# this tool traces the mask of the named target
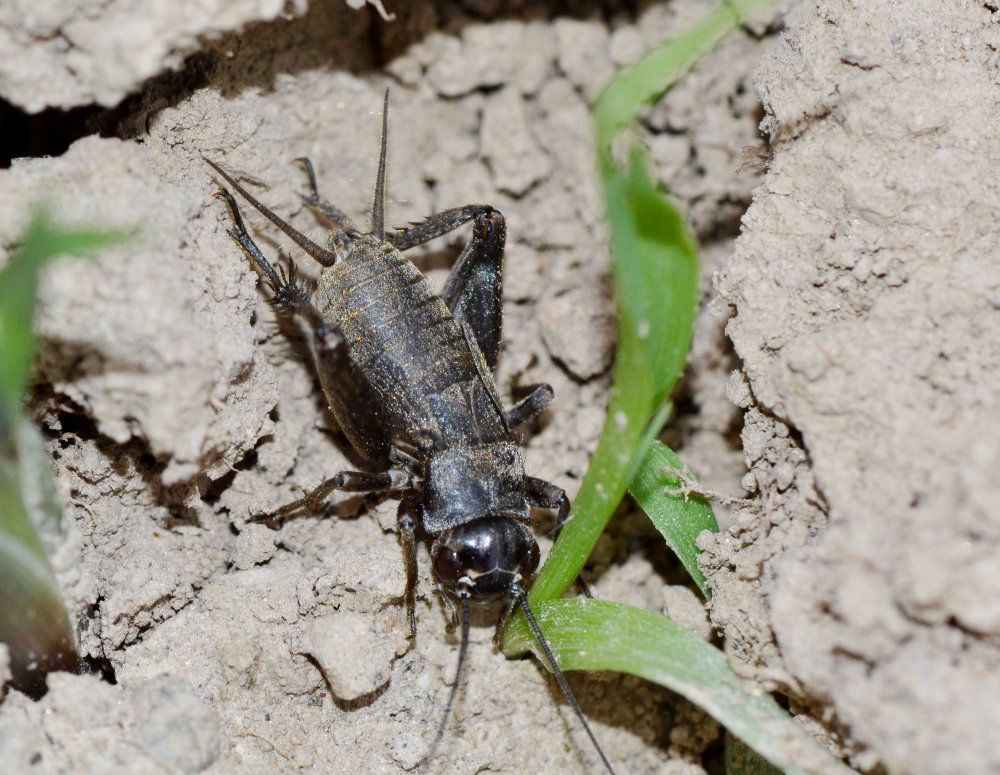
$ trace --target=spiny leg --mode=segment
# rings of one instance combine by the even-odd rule
[[[226,189],[220,189],[217,196],[226,202],[233,221],[233,227],[226,231],[230,236],[264,275],[273,293],[272,297],[268,300],[278,314],[290,318],[298,315],[302,317],[315,328],[323,323],[321,315],[311,303],[309,290],[305,283],[298,281],[295,265],[290,261],[287,276],[281,267],[276,271],[247,232],[237,204],[233,196]]]
[[[410,483],[409,476],[395,468],[388,471],[376,473],[348,471],[341,472],[326,480],[302,497],[271,512],[252,516],[250,521],[259,522],[283,518],[300,511],[318,511],[327,497],[334,491],[355,492],[384,492],[407,489]]]
[[[397,230],[387,235],[385,239],[391,243],[398,249],[403,251],[434,239],[452,231],[480,215],[497,212],[492,206],[483,204],[473,204],[447,210],[431,216],[424,221],[413,224],[407,228]]]
[[[293,262],[286,277],[284,270],[275,271],[246,230],[236,201],[228,191],[221,189],[218,194],[227,204],[235,225],[228,233],[266,277],[274,295],[269,301],[279,315],[288,318],[298,317],[306,323],[313,333],[313,349],[318,366],[346,373],[351,365],[342,333],[327,323],[318,309],[312,304],[309,291],[305,284],[298,282]]]
[[[407,610],[407,617],[410,631],[408,637],[413,638],[416,634],[415,601],[417,582],[416,525],[420,517],[420,504],[416,498],[408,497],[400,502],[397,513],[397,523],[404,554],[404,563],[406,575],[405,599]]]
[[[472,330],[489,369],[495,369],[502,339],[503,291],[503,259],[505,243],[505,220],[502,214],[495,210],[475,216],[472,238],[454,266],[440,294],[457,322],[468,325]]]
[[[204,161],[208,164],[226,181],[257,210],[280,229],[307,253],[324,266],[331,266],[337,262],[338,258],[335,254],[318,245],[278,216],[254,197],[233,177],[213,161],[203,157]]]
[[[501,342],[502,314],[502,270],[506,228],[503,214],[488,205],[470,205],[439,213],[412,227],[392,233],[386,237],[401,251],[443,235],[469,221],[473,221],[472,238],[457,260],[440,295],[459,324],[467,323],[473,332],[477,343],[490,369],[495,369]]]

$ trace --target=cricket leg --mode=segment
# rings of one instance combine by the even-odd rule
[[[410,485],[410,480],[407,474],[397,469],[391,469],[388,471],[375,473],[348,471],[341,472],[326,480],[302,497],[271,512],[252,516],[250,522],[260,522],[283,518],[301,511],[318,512],[327,497],[335,491],[375,493],[406,490]]]
[[[501,213],[488,205],[470,205],[438,213],[417,225],[387,235],[387,239],[402,251],[449,232],[469,221],[473,221],[473,235],[454,266],[441,295],[459,325],[468,323],[490,369],[495,368],[501,342],[502,308],[502,269],[505,240],[505,219]]]
[[[513,429],[536,417],[550,403],[555,395],[550,385],[541,384],[533,387],[530,393],[505,413],[506,427]]]
[[[322,317],[311,303],[308,289],[304,282],[299,282],[294,262],[290,261],[287,275],[281,266],[276,271],[247,232],[237,204],[232,195],[226,189],[220,189],[217,194],[227,205],[233,220],[233,227],[226,231],[248,257],[253,265],[263,274],[272,292],[272,296],[268,301],[280,316],[290,318],[301,316],[314,325],[322,321]]]
[[[526,491],[528,502],[532,505],[557,511],[556,525],[552,532],[553,540],[557,539],[563,528],[569,519],[570,503],[565,491],[556,485],[541,479],[533,477],[525,477]],[[579,575],[576,582],[585,596],[589,598],[594,597],[587,585]]]
[[[258,200],[251,194],[231,175],[214,162],[204,157],[204,161],[210,166],[245,199],[257,210],[288,236],[301,248],[323,266],[332,266],[339,260],[337,255],[315,243],[277,215]],[[222,195],[229,205],[239,230],[246,233],[234,201],[228,192],[223,190]],[[242,245],[241,240],[235,236],[236,241]]]
[[[493,640],[494,644],[499,646],[503,638],[506,627],[514,608],[518,601],[516,597],[510,596],[505,605],[496,625]]]
[[[443,235],[478,217],[492,213],[500,214],[492,206],[484,204],[473,204],[457,208],[453,208],[431,216],[424,221],[416,223],[405,229],[400,229],[386,235],[386,240],[390,242],[398,249],[402,251],[427,242]]]
[[[415,637],[416,633],[415,604],[415,598],[417,583],[416,524],[420,517],[420,506],[416,498],[410,497],[402,500],[399,505],[397,513],[397,522],[404,555],[404,561],[406,576],[405,598],[409,628],[409,638]]]
[[[301,157],[293,160],[301,165],[307,177],[308,185],[308,193],[300,196],[307,205],[315,212],[332,223],[341,231],[356,231],[349,217],[342,211],[320,195],[318,190],[316,177],[311,160],[305,157]]]

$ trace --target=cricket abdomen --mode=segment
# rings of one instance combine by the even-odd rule
[[[441,449],[457,443],[483,443],[507,439],[491,373],[478,368],[472,342],[422,273],[392,245],[365,234],[357,239],[348,258],[323,271],[314,298],[322,317],[342,332],[356,379],[366,383],[367,397],[360,407],[354,399],[347,403],[338,395],[339,389],[324,379],[324,390],[339,424],[357,450],[374,462],[386,459],[391,443],[403,442],[420,448],[429,443]]]

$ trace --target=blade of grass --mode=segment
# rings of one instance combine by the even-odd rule
[[[20,415],[20,407],[34,355],[34,338],[31,326],[36,302],[38,272],[45,262],[59,255],[88,255],[101,248],[122,242],[126,238],[126,234],[92,230],[62,230],[54,227],[46,213],[41,209],[33,219],[23,240],[0,273],[0,363],[3,367],[0,371],[0,433],[9,432],[16,417]]]
[[[718,527],[711,505],[700,495],[666,491],[682,489],[683,482],[676,472],[680,472],[690,481],[693,477],[674,452],[660,442],[653,442],[636,475],[631,481],[630,492],[680,560],[707,599],[712,594],[696,561],[700,550],[696,544],[697,537],[704,529],[717,533]]]
[[[529,594],[532,605],[559,596],[576,578],[613,511],[625,493],[628,481],[642,457],[644,450],[660,430],[667,414],[659,411],[682,372],[693,329],[697,303],[698,270],[695,244],[676,209],[665,200],[650,176],[645,156],[637,150],[625,174],[613,169],[605,179],[613,238],[614,272],[619,305],[618,348],[614,385],[602,436],[573,507],[572,515]],[[522,617],[512,619],[511,627],[524,627]]]
[[[637,119],[643,107],[658,98],[745,19],[779,4],[776,0],[728,0],[707,14],[686,31],[645,55],[631,67],[623,71],[603,93],[594,108],[599,154],[608,147],[614,135]]]
[[[768,760],[788,773],[820,775],[844,775],[851,772],[817,744],[769,696],[752,694],[743,687],[724,654],[692,633],[659,615],[632,607],[598,600],[564,599],[546,603],[538,619],[563,670],[611,670],[636,675],[668,688],[695,703]],[[513,634],[513,648],[536,651],[538,647],[530,635]]]
[[[78,663],[72,628],[36,527],[58,525],[61,519],[48,459],[36,429],[23,417],[22,398],[28,379],[36,345],[32,329],[39,270],[49,260],[62,254],[87,254],[125,239],[125,234],[84,230],[68,231],[55,228],[43,211],[36,214],[25,237],[0,274],[0,641],[8,645],[14,686],[36,697],[45,692],[45,674],[54,670],[76,670]]]
[[[595,105],[598,165],[604,187],[609,223],[619,321],[618,351],[608,414],[596,451],[573,506],[572,516],[531,587],[530,600],[535,609],[558,597],[575,580],[645,455],[649,441],[657,435],[667,413],[660,411],[681,373],[690,344],[697,304],[697,247],[677,210],[667,201],[650,178],[645,151],[633,146],[626,170],[618,169],[610,150],[614,135],[636,117],[640,108],[660,95],[738,24],[745,15],[775,4],[774,0],[734,0],[719,7],[684,34],[644,56],[634,67],[618,76]],[[523,637],[528,629],[520,611],[510,621],[502,647],[506,655],[515,656],[513,633]]]

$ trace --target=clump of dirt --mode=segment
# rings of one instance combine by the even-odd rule
[[[307,8],[307,0],[242,0],[214,3],[187,0],[143,7],[141,14],[127,0],[111,0],[96,7],[76,0],[58,0],[41,4],[14,2],[0,8],[0,49],[5,55],[0,61],[0,97],[32,113],[50,107],[69,108],[95,103],[110,108],[139,88],[145,80],[180,65],[188,55],[198,50],[201,42],[258,20],[274,20],[287,12],[301,15]]]
[[[755,76],[774,153],[767,177],[754,196],[735,255],[719,279],[720,293],[737,313],[727,329],[744,364],[731,395],[748,413],[743,435],[756,503],[737,515],[737,526],[710,548],[715,622],[723,626],[731,650],[820,716],[833,715],[864,769],[881,762],[891,772],[986,772],[1000,769],[991,723],[997,714],[1000,618],[995,560],[1000,549],[998,446],[987,430],[1000,424],[1000,403],[991,382],[1000,369],[1000,247],[995,229],[1000,141],[990,127],[1000,105],[997,80],[998,17],[988,4],[957,9],[926,1],[914,4],[831,2],[817,10],[804,8],[783,39],[764,59]]]

